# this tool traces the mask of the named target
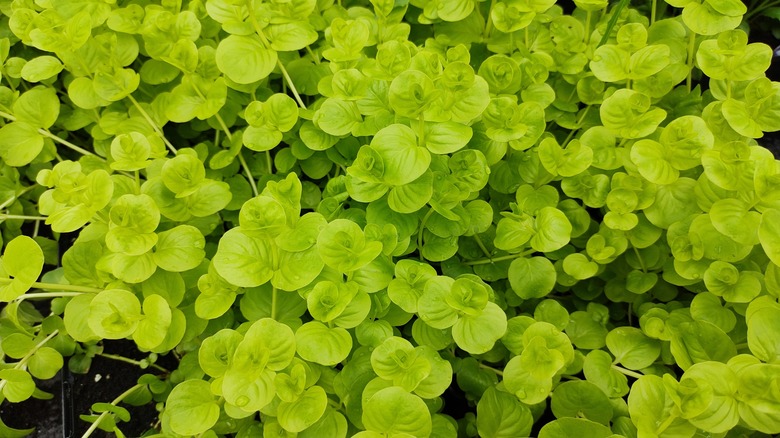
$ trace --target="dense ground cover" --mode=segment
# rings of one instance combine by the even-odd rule
[[[720,0],[629,1],[476,0],[194,0],[188,1],[0,0],[0,159],[0,213],[3,253],[0,263],[0,399],[5,404],[52,397],[39,386],[64,368],[86,374],[94,359],[122,361],[147,372],[111,399],[92,400],[85,437],[100,429],[120,435],[131,405],[152,405],[160,412],[145,436],[328,437],[757,437],[780,433],[780,167],[773,154],[758,144],[766,132],[780,131],[780,84],[766,77],[774,50],[748,37],[751,27],[768,35],[757,15],[772,20],[773,3]],[[138,355],[107,353],[116,340],[132,341]],[[0,424],[0,436],[17,437],[31,433]]]

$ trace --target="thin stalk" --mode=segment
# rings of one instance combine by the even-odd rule
[[[753,18],[753,17],[762,13],[767,9],[780,5],[780,1],[776,1],[772,2],[768,2],[760,6],[754,8],[752,7],[748,8],[748,12],[745,14],[744,19],[748,21]]]
[[[272,293],[271,314],[271,319],[276,319],[277,309],[278,291],[276,287],[272,285]]]
[[[638,249],[634,246],[632,246],[634,252],[639,262],[641,269],[643,273],[647,273],[646,267],[643,259]]]
[[[56,142],[61,144],[75,151],[84,155],[94,156],[98,158],[103,161],[106,159],[95,154],[72,143],[53,134],[49,131],[45,129],[41,128],[36,131],[40,134],[49,138]],[[17,120],[16,117],[6,112],[0,111],[0,116],[13,122]]]
[[[85,294],[87,292],[48,292],[44,293],[34,293],[24,294],[15,299],[14,301],[19,302],[30,299],[54,298],[67,297],[73,297]]]
[[[319,58],[310,47],[308,44],[305,48],[307,52],[312,58],[315,64],[319,65],[321,63],[320,62]]]
[[[13,369],[22,370],[26,370],[27,363],[36,352],[41,348],[49,341],[55,337],[59,332],[58,330],[55,330],[40,342],[33,347],[20,361],[16,363]],[[8,381],[4,379],[0,379],[0,394],[3,391]]]
[[[688,48],[688,55],[687,60],[688,74],[686,79],[686,83],[687,89],[690,92],[692,88],[692,73],[694,61],[695,39],[695,33],[692,31],[690,31],[689,41]]]
[[[417,240],[417,244],[419,253],[419,257],[421,261],[424,261],[424,257],[422,252],[423,242],[423,234],[425,227],[427,221],[433,213],[435,209],[430,208],[423,218],[418,232]]]
[[[37,216],[17,215],[5,214],[0,214],[0,220],[27,220],[44,221],[48,218],[47,217]]]
[[[652,0],[651,3],[651,10],[650,25],[654,24],[656,22],[656,18],[657,10],[656,12],[657,6],[657,0]]]
[[[268,173],[269,175],[273,173],[273,161],[271,155],[270,150],[269,150],[265,152],[267,164]]]
[[[531,249],[520,253],[507,255],[505,256],[476,260],[465,262],[462,264],[473,266],[473,265],[490,264],[497,262],[516,259],[524,256],[529,255],[535,252],[535,250]]]
[[[490,366],[486,365],[482,363],[479,363],[479,367],[487,370],[491,371],[500,376],[502,376],[504,375],[503,371],[497,369]]]
[[[145,369],[144,364],[140,361],[117,355],[105,353],[97,353],[96,355],[101,357],[126,363],[134,365],[140,368]],[[158,365],[153,363],[149,363],[148,366],[169,375],[170,371]]]
[[[586,45],[589,44],[590,36],[590,29],[592,17],[592,13],[589,9],[586,13],[585,34],[584,38],[584,42]]]
[[[256,198],[259,194],[257,185],[249,167],[243,156],[240,150],[237,156],[242,167],[245,173],[253,192],[253,193]]]
[[[35,187],[31,186],[24,189],[19,193],[12,196],[1,204],[0,205],[0,210],[4,209],[10,205],[13,204],[14,201],[18,199],[18,197],[31,190]]]
[[[621,373],[627,376],[633,377],[638,379],[642,377],[644,377],[644,375],[628,369],[612,364],[612,368]]]
[[[259,195],[258,194],[258,190],[250,169],[242,155],[239,150],[238,157],[239,161],[244,171],[255,196]],[[223,118],[217,113],[215,117],[221,128],[224,132],[228,140],[232,142],[232,134],[226,124]]]
[[[598,46],[602,46],[607,42],[612,31],[617,23],[619,16],[622,11],[628,4],[631,0],[620,0],[620,2],[613,8],[613,12],[608,23],[604,34],[599,42]],[[602,10],[606,13],[607,9]]]
[[[492,18],[492,11],[496,3],[496,0],[491,0],[490,6],[489,9],[486,20],[486,25],[483,32],[483,39],[488,39],[492,30],[493,25]]]
[[[76,285],[39,282],[33,282],[30,288],[60,291],[65,291],[87,293],[98,293],[104,290],[102,289]],[[6,284],[10,284],[13,280],[9,278],[0,278],[0,285]]]
[[[588,105],[583,111],[576,123],[577,129],[571,130],[567,136],[562,144],[562,148],[565,149],[568,144],[573,137],[579,130],[581,128],[585,118],[590,110],[592,106]]]
[[[294,96],[295,99],[298,103],[301,108],[306,109],[306,106],[298,92],[289,74],[284,66],[281,61],[277,59],[277,64],[282,74]]]
[[[489,258],[491,257],[491,253],[489,252],[479,236],[480,235],[476,232],[473,236],[477,244],[488,259]]]
[[[110,413],[108,411],[101,413],[101,414],[92,424],[88,430],[82,435],[82,438],[88,438],[92,433],[96,431],[100,424]],[[139,384],[141,383],[135,385],[121,394],[109,404],[116,406],[123,400],[134,392],[141,388],[145,386],[145,384]]]
[[[147,122],[153,129],[162,139],[168,148],[173,154],[175,157],[178,153],[176,149],[165,136],[160,127],[153,121],[149,115],[141,106],[134,97],[130,94],[128,97],[137,110],[138,110]]]

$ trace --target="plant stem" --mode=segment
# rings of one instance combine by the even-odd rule
[[[608,41],[609,37],[617,22],[622,11],[628,4],[631,0],[620,0],[620,2],[613,8],[612,15],[609,20],[604,34],[599,42],[598,47],[604,45]],[[608,8],[604,8],[604,12],[606,12]]]
[[[25,370],[27,362],[30,360],[33,355],[49,341],[55,337],[59,332],[59,330],[55,330],[40,342],[33,347],[21,360],[14,365],[13,369],[20,370]],[[1,394],[8,381],[0,378],[0,392]]]
[[[307,52],[312,58],[315,64],[319,65],[320,63],[319,57],[313,52],[309,45],[308,44],[305,48]]]
[[[103,161],[107,161],[104,158],[97,155],[72,143],[53,134],[46,129],[41,128],[37,130],[38,133],[51,139],[56,142],[61,144],[75,151],[84,155],[93,156]],[[0,116],[9,120],[13,122],[17,120],[16,117],[6,112],[0,111]]]
[[[243,156],[240,150],[237,156],[242,167],[243,168],[252,190],[255,197],[259,195],[258,189],[253,176],[249,167]]]
[[[690,92],[692,88],[692,73],[694,62],[695,38],[696,36],[694,32],[689,30],[690,32],[689,38],[688,53],[687,65],[688,69],[688,74],[686,79],[686,83],[687,89]]]
[[[638,249],[634,246],[632,246],[634,252],[638,260],[643,273],[647,273],[647,270],[643,259]]]
[[[24,189],[19,193],[12,196],[1,204],[0,205],[0,210],[4,209],[10,205],[13,204],[14,201],[18,199],[18,197],[31,190],[35,187],[31,186]]]
[[[492,11],[496,3],[496,0],[491,0],[490,6],[488,12],[486,19],[486,24],[483,33],[483,39],[488,39],[492,30],[493,25],[492,18]],[[478,9],[478,4],[477,7]]]
[[[30,299],[52,298],[69,297],[73,297],[85,294],[85,292],[49,292],[45,293],[34,293],[24,294],[15,299],[14,301],[19,302]]]
[[[271,314],[271,319],[276,319],[277,309],[277,305],[278,291],[276,287],[272,285],[272,293]]]
[[[638,379],[645,376],[643,374],[630,370],[627,369],[614,364],[613,363],[612,368],[627,376],[633,377]]]
[[[491,257],[491,253],[489,252],[479,236],[480,235],[476,232],[473,236],[477,244],[488,259],[489,258]]]
[[[651,3],[651,10],[650,25],[654,24],[656,21],[657,0],[652,0]]]
[[[435,209],[430,208],[423,218],[418,232],[417,240],[417,244],[419,253],[419,257],[421,261],[425,261],[422,250],[423,244],[423,234],[425,227],[427,221],[433,213]]]
[[[121,394],[110,403],[110,404],[115,406],[123,400],[134,392],[141,388],[145,386],[145,384],[139,384],[141,383],[135,385]],[[111,414],[107,411],[101,414],[92,424],[88,430],[82,435],[82,438],[88,438],[99,426],[100,422]]]
[[[101,357],[126,363],[134,365],[140,368],[145,369],[144,364],[140,361],[117,355],[106,353],[97,353],[96,355]],[[169,375],[170,371],[156,364],[151,363],[147,366],[156,369]]]
[[[482,363],[479,363],[479,367],[487,370],[491,371],[500,376],[502,376],[504,375],[503,371],[496,369],[490,366],[486,365]]]
[[[256,184],[249,168],[240,151],[237,155],[240,163],[244,171],[255,196],[259,195],[258,194],[258,190]],[[215,117],[221,128],[224,132],[228,140],[232,142],[233,137],[223,118],[217,113]]]
[[[49,290],[66,291],[86,293],[97,293],[103,291],[103,289],[93,288],[91,287],[74,285],[39,282],[33,282],[30,288],[45,289]],[[10,284],[13,280],[9,278],[0,278],[0,285],[5,284]]]
[[[472,265],[491,264],[497,262],[516,259],[524,256],[529,255],[535,252],[535,250],[532,249],[516,254],[511,254],[504,256],[485,259],[475,260],[462,263],[465,265]]]
[[[589,44],[590,36],[590,30],[592,15],[592,13],[589,9],[586,13],[585,34],[584,38],[584,42],[586,45]]]
[[[149,115],[141,106],[133,96],[129,93],[128,97],[137,110],[138,110],[147,122],[153,129],[162,139],[168,148],[173,154],[175,156],[178,154],[176,149],[165,136],[159,126],[153,121]]]
[[[48,217],[36,216],[16,215],[6,214],[0,214],[0,220],[24,220],[45,221]]]

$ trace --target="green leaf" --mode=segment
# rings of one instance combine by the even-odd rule
[[[780,362],[780,338],[778,328],[780,324],[780,307],[776,303],[756,300],[749,305],[746,321],[747,325],[748,345],[752,353],[758,358],[765,362],[772,363],[776,363]]]
[[[44,380],[53,378],[62,368],[64,363],[62,354],[53,348],[49,347],[40,347],[30,358],[28,364],[28,370],[31,375],[38,379],[42,379]]]
[[[36,87],[24,93],[14,102],[12,110],[18,121],[27,123],[38,128],[48,128],[52,126],[59,116],[60,106],[59,98],[53,88]]]
[[[382,243],[374,241],[367,241],[364,233],[356,223],[345,219],[336,219],[321,230],[317,240],[317,248],[321,257],[326,264],[341,272],[348,272],[356,270],[368,264],[382,252]]]
[[[667,392],[662,378],[658,376],[648,375],[640,378],[633,384],[628,397],[628,409],[632,421],[640,433],[657,435],[662,433],[682,437],[693,437],[697,428],[673,413],[673,399]],[[666,429],[659,429],[663,425]]]
[[[583,365],[583,371],[587,381],[595,385],[611,398],[622,397],[629,393],[629,389],[626,376],[612,367],[613,363],[613,359],[610,354],[602,350],[593,350],[586,355]]]
[[[17,167],[25,166],[35,159],[42,150],[44,145],[44,139],[38,132],[36,127],[26,122],[18,121],[9,123],[0,128],[0,157],[7,165]]]
[[[481,354],[486,352],[493,348],[495,342],[503,336],[507,328],[506,315],[502,309],[494,303],[488,302],[485,308],[478,315],[466,315],[460,318],[452,327],[452,337],[460,348],[472,354]]]
[[[528,407],[521,403],[512,395],[498,390],[491,385],[483,394],[477,405],[477,426],[480,436],[487,438],[511,438],[529,435],[533,422],[533,418]]]
[[[213,377],[219,377],[223,375],[228,368],[236,349],[244,336],[233,330],[227,329],[222,329],[213,335],[204,339],[198,351],[198,363],[202,370],[207,374]]]
[[[205,241],[204,237],[198,229],[190,225],[180,225],[170,230],[158,234],[159,238],[155,246],[153,256],[155,263],[161,268],[173,272],[181,272],[193,269],[199,265],[205,256]]]
[[[442,122],[440,123],[425,123],[425,129],[424,146],[431,152],[435,154],[448,154],[456,152],[465,146],[472,139],[472,129],[468,126],[453,122]]]
[[[661,345],[657,340],[649,338],[639,329],[631,327],[619,327],[609,332],[606,338],[606,344],[610,351],[615,357],[617,362],[621,363],[628,368],[637,370],[649,367],[659,356],[661,352]]]
[[[230,35],[218,43],[215,58],[216,62],[220,71],[233,81],[240,84],[251,84],[267,77],[276,66],[277,58],[277,53],[273,50],[266,48],[260,38],[255,35],[248,36],[238,35]]]
[[[108,289],[97,294],[90,303],[88,321],[90,329],[96,334],[107,339],[120,339],[125,338],[133,334],[142,318],[141,313],[141,303],[133,293],[122,289]]]
[[[31,83],[40,82],[56,75],[63,70],[63,65],[58,58],[50,56],[39,56],[27,61],[21,71],[21,75],[24,80]]]
[[[320,322],[312,321],[303,325],[296,331],[295,336],[298,354],[305,360],[328,366],[332,366],[345,360],[349,354],[352,348],[352,339],[349,334],[345,329],[339,327],[329,328]]]
[[[597,386],[587,381],[570,381],[560,384],[554,391],[551,398],[551,408],[556,418],[571,417],[575,418],[582,417],[587,419],[604,425],[608,425],[613,416],[613,409],[609,399],[605,393]]]
[[[166,410],[163,418],[168,419],[171,430],[182,435],[195,435],[200,434],[212,428],[219,418],[220,408],[212,394],[209,383],[202,380],[187,380],[175,386],[166,400]]]
[[[542,257],[532,257],[514,259],[509,267],[509,278],[510,284],[513,290],[519,297],[524,299],[539,298],[543,297],[550,293],[555,285],[556,279],[556,272],[552,263],[549,259]]]
[[[257,287],[273,278],[272,261],[273,244],[268,240],[255,238],[249,235],[239,228],[234,228],[225,233],[220,239],[218,248],[212,262],[220,275],[233,285],[241,287]]]
[[[603,425],[583,418],[561,418],[546,424],[539,432],[539,438],[562,438],[576,435],[583,438],[608,438],[616,436],[609,427]]]
[[[413,130],[406,125],[394,124],[380,130],[373,138],[370,145],[377,153],[381,157],[384,168],[382,179],[385,184],[400,186],[410,183],[424,174],[428,168],[431,160],[430,154],[426,148],[418,146],[417,138]]]
[[[144,316],[139,322],[137,327],[133,333],[133,339],[141,350],[152,350],[161,345],[165,340],[172,322],[172,314],[171,309],[164,297],[157,295],[150,295],[144,299],[142,304]]]
[[[15,238],[6,244],[2,259],[0,259],[0,278],[11,279],[0,286],[0,301],[9,302],[19,297],[29,290],[40,275],[43,267],[44,261],[43,253],[39,246],[32,238],[23,235]]]
[[[430,436],[432,429],[432,423],[431,416],[424,402],[419,398],[410,394],[398,387],[390,387],[382,389],[369,398],[363,405],[362,421],[368,431],[392,435],[406,434],[412,436],[424,438]]]
[[[30,374],[26,371],[19,369],[4,369],[0,371],[0,380],[5,384],[2,389],[2,394],[6,400],[12,403],[18,403],[28,399],[32,396],[35,390],[35,384]]]
[[[777,265],[780,265],[780,210],[774,209],[770,209],[763,212],[758,231],[758,235],[760,243],[770,260]]]
[[[305,391],[295,402],[282,402],[279,404],[277,417],[280,425],[286,430],[295,433],[301,432],[316,423],[323,415],[328,404],[328,398],[324,389],[320,386],[313,386]]]
[[[640,138],[650,135],[666,117],[666,111],[651,106],[650,98],[636,91],[625,89],[620,89],[604,101],[600,109],[600,114],[603,124],[614,134],[628,139]]]

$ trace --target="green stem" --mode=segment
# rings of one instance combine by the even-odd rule
[[[135,186],[136,190],[136,194],[140,194],[141,190],[140,176],[140,172],[139,170],[135,170],[134,174]]]
[[[656,18],[657,10],[656,12],[657,6],[657,0],[652,0],[651,3],[651,12],[650,25],[652,25],[656,22]]]
[[[134,392],[140,389],[146,385],[141,383],[135,385],[121,394],[109,404],[116,406],[123,400]],[[107,411],[102,413],[92,424],[88,430],[82,435],[82,438],[88,438],[92,433],[96,431],[100,423],[111,413]]]
[[[434,208],[430,208],[423,218],[418,232],[417,240],[417,244],[419,253],[419,257],[421,261],[424,261],[424,258],[422,250],[423,244],[423,234],[427,221],[434,212]]]
[[[147,367],[151,367],[169,375],[170,371],[154,363],[149,363],[148,366],[141,361],[136,360],[132,359],[122,356],[106,353],[98,353],[95,355],[109,359],[118,361],[130,364],[137,366],[142,369],[144,369]]]
[[[315,64],[319,65],[320,63],[319,57],[316,55],[310,47],[308,44],[305,48],[307,52],[312,58]]]
[[[61,291],[66,291],[86,293],[98,293],[104,290],[103,289],[74,285],[39,282],[33,282],[30,288]],[[0,285],[6,284],[10,284],[13,280],[9,278],[0,278]]]
[[[496,369],[490,366],[486,365],[482,363],[479,363],[479,367],[487,370],[491,371],[500,376],[502,376],[504,375],[503,371]]]
[[[273,161],[271,155],[270,150],[267,150],[265,155],[266,155],[267,164],[268,172],[269,175],[273,174]]]
[[[688,53],[687,63],[688,73],[686,81],[687,90],[690,92],[692,88],[692,73],[694,62],[695,38],[696,34],[692,31],[689,30],[690,34],[689,36]]]
[[[736,350],[750,349],[748,343],[741,343],[735,345]]]
[[[616,365],[612,365],[612,368],[621,373],[627,376],[633,377],[638,379],[645,376],[642,374]]]
[[[37,216],[15,215],[7,214],[0,214],[0,220],[27,220],[44,221],[48,218],[47,217]]]
[[[272,285],[272,293],[271,314],[271,319],[276,319],[277,309],[278,291],[276,287]]]
[[[589,9],[586,14],[585,33],[584,42],[586,45],[589,44],[590,36],[590,29],[592,17],[592,13]]]
[[[476,260],[465,262],[462,264],[467,265],[472,265],[491,264],[497,262],[516,259],[524,256],[529,255],[535,252],[535,250],[531,249],[520,253],[507,255],[505,256]]]
[[[85,294],[87,292],[49,292],[45,293],[34,293],[24,294],[15,299],[14,301],[19,302],[30,299],[54,298],[67,297],[73,297]]]
[[[165,136],[161,129],[152,119],[149,115],[141,106],[135,98],[130,94],[128,97],[137,110],[138,110],[146,121],[161,138],[168,148],[173,154],[175,156],[178,154],[176,149]]]
[[[493,25],[492,16],[492,11],[496,3],[496,0],[491,0],[490,6],[488,12],[486,19],[486,25],[483,32],[483,39],[488,39],[491,33]]]
[[[242,167],[243,168],[252,190],[255,197],[259,195],[258,189],[253,176],[249,167],[243,156],[240,150],[237,156]]]
[[[41,348],[49,341],[55,337],[59,332],[58,330],[55,330],[40,342],[33,347],[21,360],[14,365],[13,369],[21,370],[25,370],[27,363],[36,352]],[[7,380],[1,379],[0,382],[0,394],[3,390],[7,383]]]
[[[31,187],[27,187],[17,194],[16,194],[12,196],[1,204],[0,205],[0,210],[4,209],[13,203],[18,197],[31,190],[35,187],[33,186],[29,186]]]
[[[486,257],[489,258],[491,257],[491,254],[488,250],[480,238],[478,233],[475,233],[473,236],[477,244],[480,248]]]
[[[749,7],[747,12],[744,17],[745,21],[748,21],[754,17],[754,16],[762,14],[766,9],[780,5],[780,1],[775,1],[773,2],[767,2],[767,3],[757,7]]]
[[[608,40],[610,35],[616,24],[623,9],[629,4],[630,0],[621,0],[613,9],[612,15],[609,20],[605,32],[602,36],[597,47],[604,45]],[[605,7],[604,11],[605,13],[607,9]]]
[[[647,273],[647,270],[643,259],[638,249],[634,246],[632,246],[632,248],[637,258],[643,273]]]
[[[53,134],[49,131],[45,129],[41,128],[36,131],[40,134],[49,138],[56,142],[61,144],[83,155],[93,156],[105,162],[105,159],[68,141],[57,136]],[[16,121],[16,117],[6,112],[0,111],[0,116],[7,119],[11,121]]]

